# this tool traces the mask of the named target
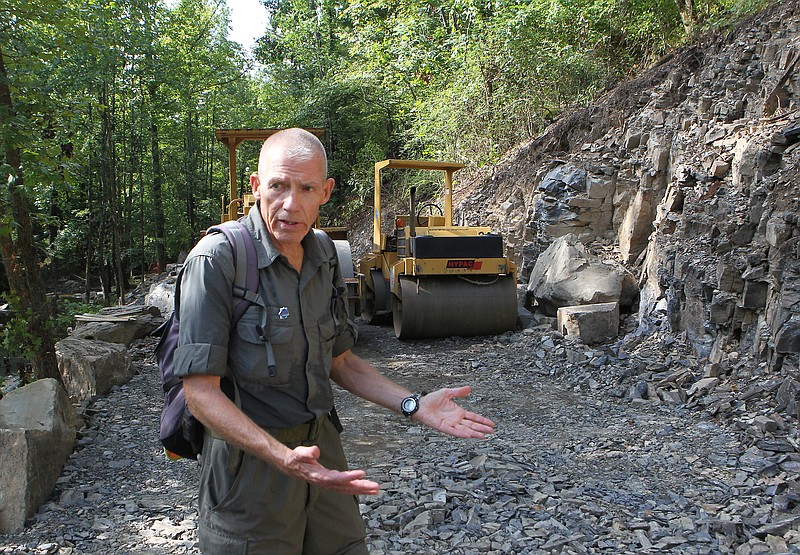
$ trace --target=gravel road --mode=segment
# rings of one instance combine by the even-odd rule
[[[337,403],[345,429],[343,439],[353,467],[362,468],[383,486],[379,496],[361,499],[372,554],[445,553],[453,555],[579,553],[800,553],[800,525],[796,426],[783,421],[777,432],[760,433],[751,423],[770,410],[768,400],[728,403],[729,411],[712,410],[700,403],[668,403],[632,393],[681,369],[699,366],[675,338],[593,350],[573,344],[543,325],[499,337],[399,342],[389,328],[360,325],[362,336],[355,351],[393,378],[418,391],[468,384],[474,391],[462,404],[495,420],[498,432],[487,440],[461,440],[443,436],[338,390]],[[93,403],[87,413],[88,423],[54,493],[21,534],[0,536],[0,554],[197,554],[195,531],[197,465],[191,461],[169,462],[163,457],[156,436],[160,404],[160,389],[150,340],[141,340],[130,350],[138,370],[132,381]],[[741,372],[735,379],[756,383],[769,377]]]

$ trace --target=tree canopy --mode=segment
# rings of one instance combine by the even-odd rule
[[[3,259],[0,290],[42,332],[48,318],[45,283],[54,276],[79,279],[87,292],[101,285],[105,303],[124,300],[133,280],[174,260],[189,249],[203,229],[218,221],[228,186],[227,149],[214,139],[215,128],[321,127],[337,189],[325,212],[330,224],[342,225],[369,200],[374,162],[387,157],[409,157],[490,164],[516,143],[535,136],[564,109],[586,102],[606,87],[645,66],[705,28],[757,7],[738,0],[424,0],[261,0],[270,18],[253,54],[227,38],[229,12],[224,0],[6,0],[0,8],[0,243]],[[244,143],[239,147],[239,188],[247,188],[248,171],[257,167],[258,144]]]

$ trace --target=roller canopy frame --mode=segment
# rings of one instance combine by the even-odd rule
[[[401,169],[436,170],[444,172],[444,211],[445,226],[452,226],[452,177],[454,173],[465,166],[459,163],[437,162],[413,160],[388,159],[375,163],[374,177],[375,183],[374,193],[373,232],[373,251],[377,253],[383,248],[381,230],[382,213],[381,202],[382,170],[387,169]]]

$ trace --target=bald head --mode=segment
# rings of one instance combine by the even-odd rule
[[[259,175],[265,175],[267,171],[271,153],[280,152],[289,160],[297,162],[303,162],[317,159],[322,161],[327,176],[327,157],[325,149],[320,140],[313,134],[301,128],[292,128],[279,131],[268,138],[261,147],[258,168]]]

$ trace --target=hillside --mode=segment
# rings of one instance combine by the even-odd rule
[[[504,160],[460,185],[460,219],[471,224],[489,224],[502,233],[526,280],[538,255],[556,238],[571,232],[598,254],[621,261],[636,277],[641,289],[637,318],[640,332],[659,330],[684,334],[700,357],[728,372],[745,363],[795,377],[800,345],[800,250],[798,161],[800,80],[796,71],[800,57],[800,13],[797,1],[779,3],[723,34],[712,35],[667,57],[639,77],[623,83],[594,102],[556,121],[540,136],[514,150]]]

